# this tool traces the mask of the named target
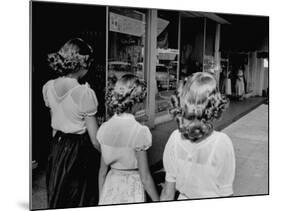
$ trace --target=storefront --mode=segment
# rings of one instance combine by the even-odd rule
[[[165,10],[107,7],[107,17],[106,68],[106,81],[112,80],[113,77],[119,78],[126,73],[130,73],[138,76],[146,81],[148,85],[148,92],[147,99],[142,108],[136,115],[139,120],[151,127],[162,122],[172,119],[168,113],[170,105],[170,97],[175,92],[178,82],[188,76],[195,72],[213,70],[219,82],[220,58],[219,48],[220,38],[220,24],[226,24],[228,22],[214,14],[210,13],[169,11]]]

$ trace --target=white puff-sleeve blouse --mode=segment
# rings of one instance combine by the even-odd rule
[[[183,139],[181,133],[176,129],[171,135],[165,147],[163,158],[163,162],[166,173],[166,181],[176,183],[176,189],[181,193],[178,199],[191,198],[204,198],[226,196],[233,194],[233,187],[232,187],[235,175],[235,157],[232,143],[229,137],[224,133],[215,131],[203,141],[198,143],[193,143],[188,140]]]
[[[55,89],[54,84],[54,80],[50,80],[44,85],[42,90],[43,94],[43,98],[46,106],[50,108],[51,112],[51,125],[53,129],[61,131],[65,133],[83,134],[86,130],[85,117],[95,115],[97,111],[98,103],[94,90],[92,90],[88,84],[80,85],[75,86],[69,90],[62,96],[58,96]]]
[[[107,165],[111,166],[111,168],[120,169],[136,169],[138,168],[136,156],[136,151],[147,150],[152,144],[152,135],[148,127],[137,122],[132,114],[125,113],[118,115],[116,114],[110,119],[106,122],[102,124],[97,133],[97,139],[101,146],[101,151],[102,157]]]

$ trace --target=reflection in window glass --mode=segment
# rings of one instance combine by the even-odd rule
[[[180,79],[183,80],[187,77],[196,72],[202,72],[203,66],[203,59],[204,37],[204,19],[202,18],[198,18],[182,17],[181,20],[181,40],[180,47],[181,51],[180,66]]]
[[[109,22],[108,65],[108,80],[110,81],[115,77],[118,79],[125,74],[132,74],[137,76],[141,79],[144,79],[144,70],[143,66],[144,56],[145,32],[145,11],[141,10],[137,10],[126,8],[110,8],[109,13]],[[145,103],[144,102],[141,111],[136,114],[136,116],[140,116],[144,114]]]
[[[178,13],[169,11],[158,11],[157,30],[157,49],[156,72],[156,82],[157,86],[156,95],[156,112],[166,111],[170,106],[170,96],[175,92],[177,85],[177,73],[179,52],[178,47]]]
[[[215,50],[215,44],[216,28],[216,24],[215,22],[208,19],[206,19],[206,27],[205,48],[205,52],[203,64],[203,70],[206,71],[212,71],[214,70],[216,65],[215,60],[215,54],[214,56]]]

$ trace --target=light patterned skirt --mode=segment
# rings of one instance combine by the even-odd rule
[[[145,197],[144,188],[140,178],[140,176],[137,170],[129,171],[123,170],[111,169],[108,173],[105,181],[99,201],[99,205],[111,204],[134,203],[143,202],[145,201]]]
[[[235,89],[236,87],[236,95],[241,96],[245,94],[245,88],[244,81],[242,80],[237,79]]]

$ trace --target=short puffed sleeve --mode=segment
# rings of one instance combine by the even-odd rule
[[[135,138],[134,145],[134,149],[137,151],[141,151],[146,150],[152,146],[152,135],[148,127],[141,125],[139,129]]]
[[[80,109],[83,117],[95,115],[97,111],[98,103],[94,90],[93,90],[89,87],[87,85],[82,94],[80,105]]]
[[[173,132],[170,136],[165,147],[163,155],[163,165],[166,173],[165,180],[168,182],[176,182],[176,166],[175,147],[175,142],[174,138],[175,136],[175,132]]]
[[[220,139],[217,144],[215,152],[213,157],[212,164],[215,168],[216,176],[216,181],[215,181],[220,193],[220,196],[228,196],[232,194],[233,194],[233,185],[235,174],[235,156],[233,147],[231,139],[225,134],[221,132],[221,136]]]
[[[49,107],[50,106],[47,95],[48,88],[49,90],[50,81],[49,81],[45,84],[44,85],[42,89],[43,99],[46,107]]]

